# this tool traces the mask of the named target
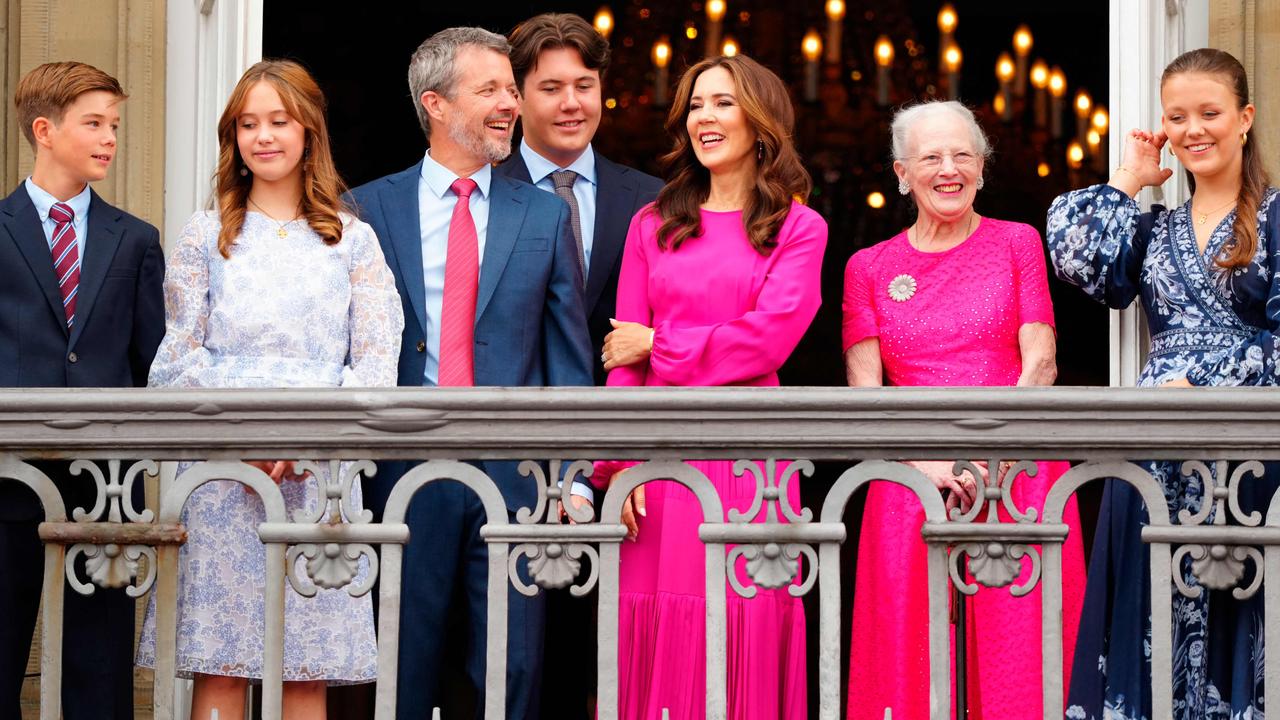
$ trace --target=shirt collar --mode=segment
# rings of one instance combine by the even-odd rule
[[[420,176],[434,195],[443,199],[451,190],[451,185],[460,176],[432,159],[429,150],[424,154]],[[485,164],[482,168],[471,175],[470,179],[476,182],[481,197],[485,198],[489,196],[492,173],[490,164]]]
[[[572,164],[565,168],[561,168],[532,150],[522,138],[519,150],[529,172],[532,184],[536,184],[557,170],[564,169],[574,171],[578,176],[594,185],[596,184],[596,168],[594,152],[590,143],[584,151]]]
[[[49,218],[49,213],[53,205],[58,202],[57,198],[38,186],[30,176],[25,181],[26,189],[39,216],[42,223],[47,222]],[[73,209],[77,221],[87,216],[87,212],[91,201],[91,191],[89,186],[86,182],[85,188],[78,194],[65,202]]]

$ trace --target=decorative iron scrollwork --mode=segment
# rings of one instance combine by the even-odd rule
[[[373,547],[365,543],[301,543],[291,546],[286,556],[286,570],[289,583],[297,593],[305,597],[314,597],[318,589],[346,589],[351,596],[358,597],[370,591],[375,583],[379,568],[378,557]],[[293,472],[298,475],[311,474],[318,484],[319,495],[315,508],[309,513],[304,509],[297,509],[291,514],[295,523],[339,525],[346,524],[367,524],[373,520],[372,512],[367,509],[357,509],[354,503],[353,488],[362,474],[371,475],[376,474],[376,465],[371,461],[344,462],[340,460],[329,460],[326,473],[316,462],[304,460],[294,463]],[[362,582],[356,582],[359,575],[361,557],[367,558],[368,570]],[[298,569],[301,564],[309,583],[301,577]],[[304,558],[305,562],[299,563],[299,558]]]
[[[1039,581],[1041,573],[1041,560],[1038,550],[1032,545],[1002,540],[992,540],[984,542],[963,542],[955,545],[949,557],[949,573],[954,584],[963,594],[974,595],[980,586],[993,588],[1009,586],[1011,595],[1019,597],[1029,594]],[[978,500],[964,513],[957,507],[950,510],[950,520],[961,523],[974,523],[985,508],[986,514],[984,522],[996,530],[1001,523],[999,511],[1002,507],[1017,525],[1036,524],[1039,512],[1034,506],[1023,510],[1017,507],[1012,496],[1013,481],[1020,475],[1034,477],[1038,471],[1037,463],[1025,460],[1003,465],[998,459],[992,459],[985,469],[968,460],[958,460],[951,471],[957,477],[967,473],[981,490]],[[1030,558],[1031,566],[1028,578],[1021,584],[1014,583],[1022,573],[1024,557]],[[968,557],[968,571],[976,583],[965,580],[961,560]],[[990,468],[995,468],[1000,477],[994,483],[990,478]]]
[[[737,545],[729,553],[727,560],[727,575],[730,586],[742,597],[751,598],[757,594],[757,588],[776,589],[789,585],[788,592],[796,598],[806,593],[815,585],[818,564],[816,551],[809,544],[769,542]],[[799,473],[810,478],[814,472],[814,463],[804,459],[791,460],[779,476],[777,458],[769,458],[762,462],[751,460],[738,460],[733,465],[734,474],[739,477],[753,476],[756,481],[756,492],[751,505],[745,512],[731,507],[726,514],[731,524],[751,524],[764,512],[764,525],[777,525],[812,522],[813,514],[809,508],[793,509],[788,492],[790,482]],[[747,573],[755,587],[745,586],[737,576],[736,567],[739,558],[744,558]],[[801,556],[807,559],[809,574],[799,583],[793,582],[799,573]]]
[[[561,512],[575,523],[590,523],[594,517],[589,506],[577,507],[570,499],[572,485],[579,480],[586,481],[595,469],[591,462],[579,460],[571,462],[566,469],[562,460],[553,459],[547,464],[529,460],[521,462],[518,468],[521,475],[532,478],[538,491],[534,508],[523,507],[516,511],[516,521],[522,525],[542,525],[547,527],[548,540],[522,543],[514,547],[509,555],[508,572],[514,587],[525,596],[537,595],[538,587],[549,589],[569,588],[572,595],[581,596],[589,592],[597,580],[599,555],[597,549],[590,544],[554,538],[555,528],[560,526]],[[583,557],[590,559],[590,573],[582,583],[574,585],[573,581],[580,575]],[[534,584],[525,583],[518,570],[520,557],[528,558],[527,571]]]
[[[1262,585],[1264,573],[1263,555],[1256,547],[1215,543],[1211,544],[1188,544],[1178,547],[1172,557],[1174,583],[1181,594],[1189,598],[1199,598],[1203,591],[1201,586],[1216,590],[1232,589],[1233,597],[1242,600],[1253,596]],[[1247,474],[1260,479],[1265,472],[1260,461],[1250,461],[1239,464],[1228,474],[1228,461],[1217,461],[1212,471],[1204,461],[1185,461],[1180,468],[1183,475],[1199,477],[1204,488],[1203,501],[1198,512],[1193,513],[1184,508],[1178,512],[1178,522],[1183,525],[1198,525],[1227,526],[1229,518],[1244,526],[1255,527],[1261,523],[1262,515],[1256,511],[1245,514],[1239,504],[1240,486]],[[1252,580],[1247,587],[1238,587],[1245,575],[1247,560],[1253,560],[1255,572]],[[1198,585],[1189,584],[1180,569],[1188,556],[1191,560],[1190,569]]]
[[[75,591],[83,595],[93,595],[95,586],[107,588],[125,588],[128,595],[136,598],[147,592],[156,579],[156,549],[146,545],[106,543],[102,544],[78,543],[68,548],[64,563],[68,582]],[[149,509],[138,510],[133,507],[133,488],[138,476],[144,473],[156,474],[159,468],[154,461],[144,460],[133,463],[121,477],[121,460],[107,460],[107,473],[95,462],[81,459],[73,461],[69,469],[72,475],[88,474],[96,486],[95,504],[88,512],[79,507],[73,509],[72,518],[76,523],[115,522],[151,523],[155,514]],[[84,557],[89,583],[77,577],[75,562],[80,555]],[[147,571],[144,577],[138,578],[139,560],[147,558]]]

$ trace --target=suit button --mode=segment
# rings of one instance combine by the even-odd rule
[[[68,362],[73,364],[78,361],[78,357],[75,352],[71,352],[68,356]]]
[[[425,346],[425,341],[419,340],[416,345],[416,350],[420,353],[425,352],[426,344]]]

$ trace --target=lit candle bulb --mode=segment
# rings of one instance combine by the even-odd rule
[[[952,5],[948,3],[942,6],[938,12],[937,21],[940,34],[939,39],[939,62],[940,68],[945,70],[945,59],[944,54],[947,48],[954,44],[954,34],[958,21],[958,17]]]
[[[1015,64],[1007,53],[1001,53],[996,63],[996,74],[999,81],[1000,93],[1004,100],[1000,114],[1002,120],[1008,122],[1012,120],[1013,102],[1013,97],[1011,93],[1011,85],[1015,72]]]
[[[1074,140],[1068,145],[1067,152],[1067,162],[1069,167],[1074,170],[1078,170],[1082,167],[1084,156],[1084,150],[1080,142]]]
[[[1092,106],[1092,99],[1088,92],[1084,89],[1080,89],[1075,97],[1074,105],[1077,118],[1077,139],[1081,141],[1085,139],[1089,125]]]
[[[826,59],[828,63],[836,64],[840,62],[842,37],[842,25],[846,10],[846,6],[844,0],[828,0],[825,5],[825,9],[828,20],[826,44]]]
[[[610,35],[614,26],[614,18],[610,9],[607,5],[599,8],[594,18],[593,24],[595,28],[601,35],[607,39]]]
[[[726,36],[721,47],[721,54],[727,57],[733,57],[737,55],[739,51],[739,46],[736,40],[731,36]]]
[[[1029,76],[1030,82],[1034,90],[1034,118],[1036,127],[1042,129],[1046,126],[1048,114],[1048,108],[1047,89],[1049,81],[1049,68],[1042,60],[1037,60],[1030,68]]]
[[[949,99],[958,100],[960,96],[960,71],[963,58],[962,53],[957,45],[953,44],[944,51],[944,66],[946,73]]]
[[[1098,135],[1099,139],[1098,147],[1095,156],[1095,169],[1101,174],[1105,174],[1108,168],[1109,114],[1104,106],[1096,106],[1091,119],[1092,131]]]
[[[1013,39],[1016,59],[1016,69],[1015,90],[1016,96],[1020,98],[1025,97],[1028,77],[1028,62],[1033,43],[1032,33],[1026,25],[1021,25],[1015,32]]]
[[[890,104],[890,84],[891,68],[894,57],[894,47],[892,42],[886,35],[880,35],[875,45],[875,61],[877,65],[877,102],[883,108]]]
[[[667,36],[662,36],[653,46],[651,56],[655,67],[654,92],[654,105],[658,107],[666,107],[668,100],[668,88],[669,80],[668,69],[672,50]]]
[[[711,56],[717,54],[721,49],[721,43],[722,21],[727,9],[725,0],[706,0],[705,11],[707,16],[706,55]]]
[[[1063,117],[1065,108],[1066,80],[1065,75],[1061,69],[1055,66],[1050,72],[1048,86],[1051,98],[1050,115],[1051,136],[1055,139],[1060,139],[1064,136]]]
[[[810,102],[816,101],[818,97],[819,65],[823,47],[822,38],[815,29],[809,29],[802,41],[802,54],[805,59],[805,73],[804,96],[805,101]]]

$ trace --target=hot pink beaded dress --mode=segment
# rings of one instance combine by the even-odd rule
[[[633,219],[625,247],[618,294],[617,319],[642,323],[656,329],[650,360],[612,370],[607,385],[688,386],[778,386],[777,372],[809,326],[819,307],[822,260],[827,238],[827,223],[813,210],[794,202],[769,254],[757,253],[746,235],[741,212],[701,212],[702,235],[688,239],[676,250],[660,250],[655,234],[662,221],[649,205]],[[705,717],[705,557],[697,532],[703,513],[692,492],[674,482],[659,481],[646,484],[646,515],[638,519],[638,540],[623,542],[620,561],[619,716],[625,720],[661,720],[666,708],[672,720],[697,720]],[[804,613],[801,600],[782,590],[760,589],[753,599],[744,599],[727,587],[728,718],[735,720],[787,720],[807,717]],[[726,509],[748,510],[757,491],[754,476],[736,477],[732,461],[696,461],[689,463],[709,478]],[[592,480],[602,483],[629,463],[599,462]],[[794,477],[787,488],[792,508],[800,509],[799,484]],[[740,559],[735,572],[744,585],[752,585]]]
[[[1040,236],[1028,225],[983,218],[969,238],[950,250],[930,254],[912,247],[905,232],[855,254],[847,264],[843,305],[843,346],[845,351],[863,339],[878,336],[886,384],[898,386],[1015,386],[1022,368],[1017,334],[1024,323],[1054,323]],[[882,720],[890,707],[894,718],[930,718],[926,553],[920,530],[925,518],[913,493],[898,485],[878,481],[869,487],[859,541],[853,613],[848,718]],[[1028,595],[1017,599],[1005,588],[983,588],[966,602],[969,718],[995,720],[1042,718],[1040,586]],[[1064,676],[1070,670],[1084,588],[1084,566],[1079,519],[1073,499],[1064,516],[1071,529],[1063,551],[1063,589]],[[1018,476],[1011,490],[1016,507],[1041,510],[1051,482],[1069,468],[1065,462],[1040,462],[1036,477]],[[1031,560],[1024,558],[1019,584],[1027,579]],[[1001,508],[1002,522],[1011,521]]]

